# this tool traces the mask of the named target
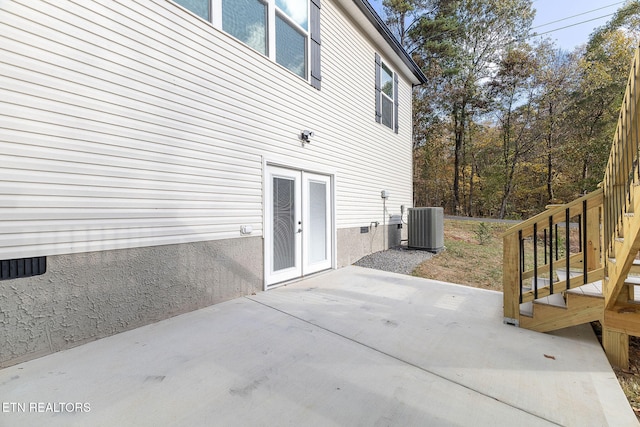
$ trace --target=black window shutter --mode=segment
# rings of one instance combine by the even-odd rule
[[[381,61],[380,57],[376,52],[375,57],[375,116],[376,122],[381,123],[381,89],[380,85],[381,69]]]
[[[399,129],[398,120],[398,108],[399,104],[398,95],[398,77],[397,73],[394,73],[394,131],[397,135]]]
[[[321,53],[320,18],[320,0],[311,0],[310,5],[310,25],[311,53],[310,51],[311,59],[311,68],[310,72],[311,76],[311,85],[315,88],[319,90],[321,89]]]

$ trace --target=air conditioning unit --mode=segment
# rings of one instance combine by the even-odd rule
[[[423,249],[432,252],[438,253],[444,249],[444,215],[443,208],[439,207],[424,207],[420,208],[408,208],[408,244],[409,248]]]

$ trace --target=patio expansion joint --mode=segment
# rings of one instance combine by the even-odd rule
[[[517,410],[558,426],[563,426],[562,424],[530,411],[514,405],[476,389],[468,386],[460,382],[428,369],[409,361],[379,349],[350,337],[342,334],[278,308],[252,298],[247,295],[245,298],[268,308],[276,311],[312,326],[316,327],[338,337],[342,338],[369,349],[375,352],[417,369],[468,390],[493,400]]]

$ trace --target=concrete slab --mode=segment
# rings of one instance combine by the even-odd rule
[[[225,425],[297,425],[314,426],[374,425],[485,426],[512,425],[589,425],[632,426],[637,422],[598,343],[589,327],[572,328],[553,334],[540,334],[502,324],[502,294],[357,267],[348,267],[250,297],[237,299],[15,366],[0,371],[0,426]]]

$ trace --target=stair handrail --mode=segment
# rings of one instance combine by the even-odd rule
[[[577,215],[582,208],[583,202],[587,201],[587,208],[590,209],[602,204],[603,189],[599,188],[571,202],[565,204],[553,205],[548,209],[528,219],[514,225],[506,230],[503,234],[503,238],[519,232],[521,229],[523,232],[523,237],[531,237],[533,233],[534,224],[541,225],[546,225],[549,217],[554,217],[554,224],[564,222],[566,208],[570,209],[570,217]]]
[[[620,235],[625,215],[628,213],[631,201],[631,187],[637,183],[640,174],[640,164],[639,160],[640,146],[640,132],[637,120],[637,108],[639,99],[638,88],[640,65],[640,50],[636,50],[620,112],[602,184],[604,192],[604,247],[606,251],[605,260],[615,257],[615,238]]]
[[[528,302],[578,286],[604,278],[604,272],[601,261],[600,244],[600,225],[604,189],[600,188],[571,202],[561,205],[555,205],[533,217],[509,228],[503,235],[503,286],[505,323],[519,324],[519,305]],[[578,217],[579,252],[571,254],[570,241],[570,231],[571,221]],[[527,271],[525,267],[526,249],[524,243],[532,239],[532,248],[531,253],[533,268]],[[563,252],[564,258],[559,257],[559,225],[564,223],[565,232]],[[566,280],[555,281],[555,272],[562,268],[567,270]],[[540,233],[542,233],[544,262],[538,262]],[[581,274],[571,278],[570,270],[581,266]],[[531,290],[525,284],[528,279],[532,280]],[[542,274],[547,274],[549,279],[539,279]],[[547,280],[542,285],[538,282]]]

